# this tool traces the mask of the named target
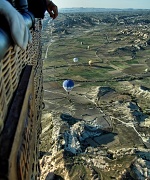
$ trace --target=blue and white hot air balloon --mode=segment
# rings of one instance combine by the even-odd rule
[[[70,80],[65,80],[63,83],[63,87],[68,93],[72,90],[74,86],[74,82],[73,81],[69,79]]]

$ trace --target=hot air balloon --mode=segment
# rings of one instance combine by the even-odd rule
[[[78,58],[73,58],[73,60],[74,62],[78,62]]]
[[[68,93],[69,95],[69,92],[73,89],[74,85],[74,82],[73,81],[69,79],[70,80],[65,80],[63,83],[63,87]]]
[[[93,61],[91,59],[89,62],[90,67],[92,65]]]

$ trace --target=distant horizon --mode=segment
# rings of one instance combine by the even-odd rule
[[[77,0],[73,1],[67,0],[60,1],[62,0],[53,0],[53,1],[58,7],[58,9],[67,8],[82,8],[80,7],[87,8],[103,8],[120,9],[150,9],[150,1],[148,0],[91,0]]]
[[[137,9],[146,10],[150,10],[150,9],[146,8],[145,9],[141,8],[107,8],[99,7],[101,8],[95,7],[65,7],[61,8],[58,9],[134,9],[136,10]]]

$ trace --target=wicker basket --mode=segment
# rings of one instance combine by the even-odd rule
[[[12,46],[9,48],[5,56],[0,62],[0,133],[2,130],[2,128],[8,111],[11,100],[16,89],[17,88],[21,73],[26,64],[33,65],[35,70],[34,82],[35,84],[35,93],[37,98],[36,100],[37,114],[41,114],[41,105],[42,91],[41,93],[42,85],[42,68],[41,51],[42,51],[40,42],[41,34],[41,23],[40,19],[37,19],[35,25],[35,30],[31,30],[32,38],[32,43],[28,45],[27,50],[23,51],[18,47],[14,49]]]
[[[36,180],[38,168],[38,152],[39,136],[41,132],[41,125],[40,123],[42,111],[43,88],[42,67],[42,61],[41,57],[42,53],[41,42],[40,43],[41,37],[41,28],[42,28],[40,19],[36,19],[35,25],[35,29],[31,30],[32,38],[32,43],[28,45],[27,49],[24,51],[17,47],[10,47],[4,57],[0,62],[0,139],[3,139],[3,133],[6,129],[4,125],[7,121],[7,115],[9,112],[10,106],[12,102],[19,84],[23,70],[29,65],[32,66],[32,70],[34,98],[33,103],[34,107],[28,108],[32,110],[32,112],[28,118],[35,122],[33,126],[32,124],[26,128],[34,131],[33,136],[34,134],[34,138],[32,138],[31,143],[27,138],[27,141],[24,137],[24,143],[20,139],[14,142],[12,148],[10,152],[10,158],[6,159],[9,161],[8,166],[10,167],[10,171],[8,167],[7,177],[10,177],[12,171],[11,163],[11,158],[12,156],[12,161],[17,162],[18,160],[21,164],[19,166],[20,170],[19,170],[22,177],[26,176],[27,177],[31,177]],[[19,150],[15,147],[24,146],[25,143],[26,147],[30,145],[27,144],[32,144],[32,151],[30,148],[25,148],[25,152],[30,152],[30,159],[32,159],[32,163],[29,163],[28,159],[24,160],[18,159],[17,153],[21,153],[21,156],[24,152]],[[15,137],[19,136],[21,138],[18,133],[24,134],[24,126],[23,128],[16,131]],[[17,130],[20,123],[24,121],[24,116],[19,118],[19,122],[16,128]],[[31,167],[29,172],[29,167],[24,167],[27,161]],[[16,180],[21,178],[17,174],[13,174]],[[0,151],[0,156],[3,157],[3,151]],[[14,158],[14,154],[16,154],[17,161]],[[25,102],[29,102],[26,99]],[[18,145],[19,140],[20,144]],[[28,110],[27,113],[28,115]],[[11,122],[10,125],[11,127]],[[29,178],[24,178],[27,179]]]

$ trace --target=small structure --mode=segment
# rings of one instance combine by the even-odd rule
[[[147,67],[144,71],[145,73],[149,72],[149,69]]]

